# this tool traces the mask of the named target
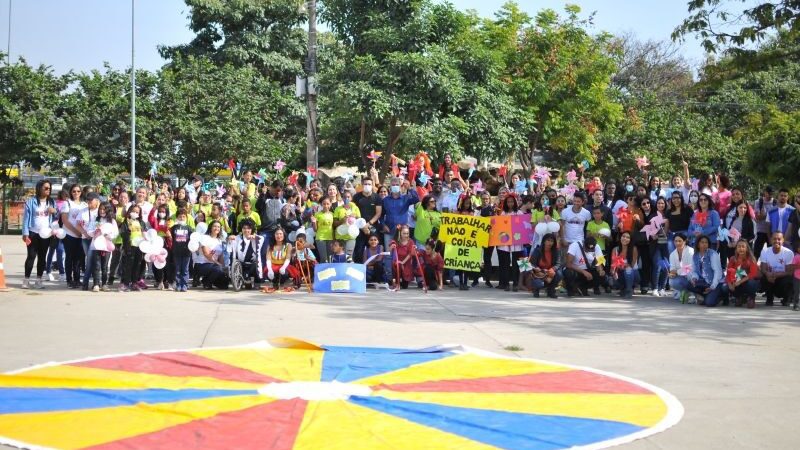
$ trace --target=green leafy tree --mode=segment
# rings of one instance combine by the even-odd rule
[[[762,182],[773,183],[783,186],[794,187],[800,186],[800,173],[797,169],[800,165],[800,111],[784,112],[776,108],[772,107],[758,113],[749,114],[746,118],[747,125],[739,131],[740,137],[746,138],[747,146],[746,162],[748,171]]]
[[[297,136],[292,130],[293,125],[304,117],[304,111],[292,98],[288,98],[278,84],[267,79],[252,67],[218,66],[207,58],[177,57],[170,65],[162,70],[158,88],[159,95],[157,105],[158,113],[162,119],[163,141],[171,144],[159,155],[178,175],[185,176],[193,174],[213,175],[225,166],[229,159],[236,159],[251,168],[271,168],[269,161],[280,159],[289,161],[302,147],[304,137]]]
[[[497,20],[484,26],[485,31],[491,38],[504,64],[502,78],[507,82],[517,107],[522,110],[525,128],[519,130],[526,139],[525,146],[519,149],[517,157],[527,171],[533,166],[538,152],[544,151],[560,162],[571,163],[584,158],[593,160],[599,147],[598,135],[622,119],[622,107],[612,99],[611,78],[616,70],[614,41],[611,35],[604,33],[593,36],[587,30],[591,19],[580,19],[580,7],[568,5],[563,18],[550,8],[540,11],[532,21],[518,9],[516,4],[508,2],[498,14]]]
[[[34,68],[21,58],[13,64],[0,66],[0,183],[4,184],[9,181],[10,169],[24,161],[37,169],[50,162],[61,166],[63,148],[59,143],[60,134],[65,127],[61,96],[67,88],[70,80],[70,75],[56,76],[49,67],[42,65]],[[5,56],[0,53],[0,60]]]
[[[118,71],[106,66],[104,73],[96,70],[74,76],[74,89],[63,97],[63,106],[65,127],[60,140],[71,163],[67,174],[75,176],[80,180],[93,181],[112,181],[114,177],[130,174],[131,148],[130,71]],[[151,163],[159,160],[159,155],[164,149],[164,143],[161,139],[160,117],[154,108],[157,95],[158,75],[145,70],[136,70],[136,177],[145,178],[148,174]]]
[[[321,16],[329,25],[334,35],[348,50],[340,63],[321,67],[321,132],[324,158],[369,164],[366,155],[372,148],[384,151],[383,172],[387,171],[393,154],[408,155],[424,149],[436,157],[448,152],[458,155],[467,152],[480,158],[509,153],[518,139],[512,124],[519,117],[504,84],[497,80],[496,64],[479,41],[468,35],[476,31],[476,19],[456,10],[449,4],[435,4],[426,0],[386,3],[349,0],[331,0],[323,4]]]

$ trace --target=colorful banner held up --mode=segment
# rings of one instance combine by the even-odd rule
[[[463,270],[473,272],[479,272],[481,269],[481,263],[483,254],[483,250],[478,247],[462,247],[449,245],[445,245],[444,256],[444,267],[448,269]]]
[[[489,241],[489,246],[501,246],[530,244],[532,242],[534,230],[531,224],[531,214],[522,214],[524,215],[502,216],[497,216],[491,217],[491,229]]]
[[[491,225],[489,217],[480,217],[447,213],[441,214],[441,223],[438,236],[439,240],[446,244],[453,246],[468,247],[487,247],[489,244],[489,238]]]

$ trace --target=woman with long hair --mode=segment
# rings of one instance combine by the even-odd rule
[[[697,296],[697,304],[712,307],[718,304],[722,294],[722,283],[724,276],[718,252],[711,247],[710,237],[703,235],[697,238],[693,258],[693,272],[689,280],[688,290]]]
[[[22,230],[22,238],[27,247],[27,256],[25,262],[25,271],[22,288],[27,289],[31,288],[30,277],[35,261],[37,264],[37,276],[34,287],[38,289],[44,289],[42,277],[46,267],[46,256],[52,240],[52,234],[51,223],[57,219],[56,203],[51,196],[51,183],[46,180],[40,180],[35,187],[35,195],[25,202]]]
[[[751,210],[749,206],[746,202],[740,202],[732,210],[733,215],[728,214],[725,220],[724,227],[728,232],[728,238],[718,243],[721,257],[721,264],[727,267],[727,262],[736,252],[739,240],[743,240],[749,243],[755,238],[755,223],[751,215]],[[739,238],[733,239],[729,236],[732,230],[736,230]]]
[[[760,272],[758,264],[752,252],[749,241],[741,239],[735,244],[735,252],[728,260],[723,289],[723,302],[727,305],[729,301],[728,297],[733,296],[735,300],[735,306],[740,307],[746,303],[748,308],[755,308],[755,296],[759,286],[759,282]]]
[[[293,250],[292,244],[288,242],[285,230],[279,227],[275,231],[272,236],[267,251],[267,259],[265,262],[265,278],[272,282],[272,286],[265,286],[263,289],[264,292],[270,293],[280,289],[283,284],[290,279],[296,280],[300,279],[300,274],[296,266],[291,265]],[[285,287],[284,291],[289,292],[295,291],[292,285]]]
[[[659,227],[658,231],[650,242],[650,252],[652,256],[652,265],[651,286],[655,296],[664,296],[668,276],[669,260],[668,237],[670,224],[668,216],[666,198],[660,197],[655,201],[656,206],[654,216],[660,214],[666,221]]]
[[[558,270],[559,260],[559,253],[557,250],[557,239],[555,234],[550,233],[543,236],[541,244],[534,249],[529,259],[532,267],[529,278],[531,284],[525,287],[532,289],[533,296],[537,298],[540,297],[540,290],[545,288],[548,298],[557,298],[556,289],[562,278],[561,274]]]
[[[711,196],[707,194],[700,194],[698,201],[698,206],[693,215],[689,230],[689,234],[690,242],[696,243],[697,239],[701,236],[706,236],[709,240],[711,248],[717,249],[718,229],[720,225],[720,217],[714,206]]]
[[[68,287],[73,288],[81,288],[81,268],[84,262],[85,256],[82,244],[82,237],[77,225],[80,213],[86,207],[86,203],[82,199],[82,188],[78,183],[68,185],[69,198],[60,212],[62,225],[66,233],[64,241],[65,252],[66,276]]]
[[[627,298],[632,298],[634,284],[639,282],[640,277],[637,268],[637,262],[639,258],[638,247],[633,245],[631,232],[624,231],[620,234],[619,241],[619,245],[612,250],[612,266],[611,281],[614,285],[620,291],[619,296]],[[618,266],[613,265],[614,259],[624,258],[624,265]]]
[[[496,247],[499,265],[498,270],[500,279],[497,288],[507,291],[513,290],[514,292],[518,292],[519,272],[519,268],[517,261],[522,255],[524,247],[519,243],[514,245],[502,245]],[[519,211],[519,203],[517,193],[510,193],[504,199],[500,206],[501,208],[500,216],[512,216],[521,214]]]
[[[133,203],[128,209],[124,216],[125,219],[119,227],[119,233],[122,238],[122,283],[118,291],[125,292],[132,290],[138,291],[142,288],[136,283],[139,279],[140,267],[143,260],[143,255],[138,246],[142,239],[147,228],[146,223],[141,216],[141,207]]]
[[[49,249],[46,258],[46,271],[49,281],[63,281],[65,276],[64,244],[63,239],[59,239],[54,236],[54,240]],[[55,202],[57,214],[62,210],[69,197],[69,193],[67,189],[62,189],[59,193]],[[60,276],[56,279],[52,272],[53,266],[53,258],[56,257],[56,269]],[[59,224],[61,227],[61,221],[59,216],[58,219]]]
[[[202,280],[202,284],[205,289],[212,289],[213,286],[219,289],[226,289],[228,284],[228,279],[224,272],[225,266],[224,258],[226,251],[223,243],[222,230],[221,224],[217,221],[210,221],[205,236],[201,239],[199,251],[195,253],[194,264],[195,262],[195,277]]]
[[[670,282],[674,292],[674,298],[680,299],[682,303],[685,303],[688,297],[689,277],[693,271],[693,261],[694,251],[688,244],[687,236],[681,233],[677,233],[674,237],[674,245],[675,249],[670,254],[670,273],[669,271]]]

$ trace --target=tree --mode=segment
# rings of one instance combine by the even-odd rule
[[[229,159],[236,159],[252,169],[271,168],[267,161],[285,160],[290,161],[302,147],[304,136],[297,136],[293,131],[294,125],[304,117],[302,106],[287,96],[278,84],[264,77],[253,67],[218,66],[207,58],[179,57],[162,70],[158,88],[159,96],[157,104],[158,113],[162,119],[163,141],[170,143],[171,150],[162,153],[163,161],[179,175],[186,177],[192,174],[215,175]]]
[[[96,71],[74,75],[74,89],[63,97],[65,127],[60,139],[66,154],[57,155],[60,162],[65,155],[71,160],[71,168],[67,174],[76,176],[79,180],[109,180],[130,172],[131,150],[131,136],[130,71],[117,71],[106,65],[104,72]],[[160,117],[155,108],[157,93],[158,75],[145,70],[136,70],[136,104],[137,108],[136,137],[136,176],[142,178],[147,176],[151,163],[158,160],[161,153],[167,148],[161,137]]]
[[[495,63],[469,34],[475,31],[476,20],[456,10],[449,4],[435,4],[426,0],[419,0],[385,4],[358,0],[332,0],[324,3],[320,18],[328,23],[335,37],[349,50],[340,64],[321,68],[321,130],[325,151],[320,153],[346,160],[355,148],[363,166],[368,165],[367,154],[371,148],[384,151],[383,172],[387,172],[393,153],[410,154],[423,149],[436,157],[448,152],[460,155],[465,150],[478,157],[508,153],[516,144],[512,123],[518,116],[503,84],[498,82]]]
[[[625,33],[617,38],[616,46],[619,50],[618,54],[617,71],[613,77],[613,86],[630,96],[638,97],[644,95],[654,94],[661,99],[686,98],[694,82],[690,65],[682,55],[680,46],[671,41],[641,40],[631,33]]]
[[[772,107],[760,113],[749,114],[746,119],[747,125],[738,133],[748,142],[746,164],[749,172],[763,182],[777,184],[781,186],[795,187],[800,186],[800,173],[797,169],[800,165],[800,111],[784,112]]]
[[[30,66],[21,58],[13,64],[0,66],[0,150],[0,183],[4,184],[9,181],[10,168],[18,166],[23,160],[37,169],[49,162],[61,164],[62,148],[59,143],[59,137],[64,127],[64,112],[61,107],[61,96],[69,84],[70,75],[56,76],[49,67],[42,65],[36,68]],[[0,52],[0,60],[4,57]]]
[[[579,19],[580,8],[571,4],[565,7],[566,17],[562,18],[553,10],[547,9],[540,11],[532,22],[511,2],[503,7],[494,23],[486,23],[484,30],[500,48],[499,53],[504,63],[504,68],[501,76],[508,84],[516,105],[523,113],[525,128],[519,130],[526,139],[525,146],[519,149],[518,157],[524,169],[531,170],[538,151],[548,151],[561,162],[572,163],[583,158],[593,160],[599,147],[598,135],[622,118],[622,107],[611,98],[611,77],[616,70],[614,54],[616,49],[611,35],[602,33],[592,37],[586,29],[592,19]]]
[[[689,0],[688,9],[691,14],[672,32],[673,40],[683,39],[688,35],[694,34],[698,35],[705,50],[710,53],[726,52],[734,58],[737,66],[747,68],[758,68],[768,66],[788,56],[800,54],[800,48],[778,46],[766,51],[748,46],[752,44],[759,44],[771,37],[777,35],[788,42],[797,43],[800,36],[800,26],[797,19],[800,14],[800,0],[783,0],[758,3],[753,6],[741,8],[741,4],[750,0]]]

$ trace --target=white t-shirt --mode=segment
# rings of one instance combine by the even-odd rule
[[[46,201],[42,202],[40,200],[38,207],[36,208],[35,215],[34,225],[30,231],[37,233],[42,230],[50,227],[50,216],[47,210],[48,210],[49,206]]]
[[[99,208],[92,210],[86,207],[81,210],[78,220],[78,223],[81,224],[86,231],[89,236],[92,237],[97,226],[97,219],[99,212]]]
[[[584,240],[584,225],[591,220],[591,213],[583,207],[577,213],[573,211],[573,207],[570,207],[563,210],[560,216],[561,220],[565,222],[564,227],[564,236],[568,243],[581,242]]]
[[[73,227],[77,227],[81,212],[88,206],[85,202],[77,202],[70,200],[65,202],[61,212],[68,214],[67,218],[70,223]],[[82,238],[79,234],[73,232],[66,227],[64,227],[66,233],[70,236],[76,238]]]
[[[153,204],[152,204],[147,201],[145,201],[140,204],[137,204],[140,206],[141,212],[140,218],[147,222],[149,218],[150,213],[153,208]]]
[[[597,256],[602,254],[602,252],[598,253],[599,247],[595,246],[594,252],[586,251],[585,248],[583,253],[581,250],[582,242],[575,242],[569,245],[568,254],[573,256],[574,265],[581,269],[587,269],[587,262],[584,258],[583,254],[585,252],[589,265],[595,260]]]
[[[782,272],[786,270],[786,266],[791,264],[794,256],[793,252],[789,248],[781,247],[780,251],[776,254],[773,247],[770,246],[769,248],[765,248],[762,252],[759,259],[759,263],[766,263],[771,268],[773,272]]]

